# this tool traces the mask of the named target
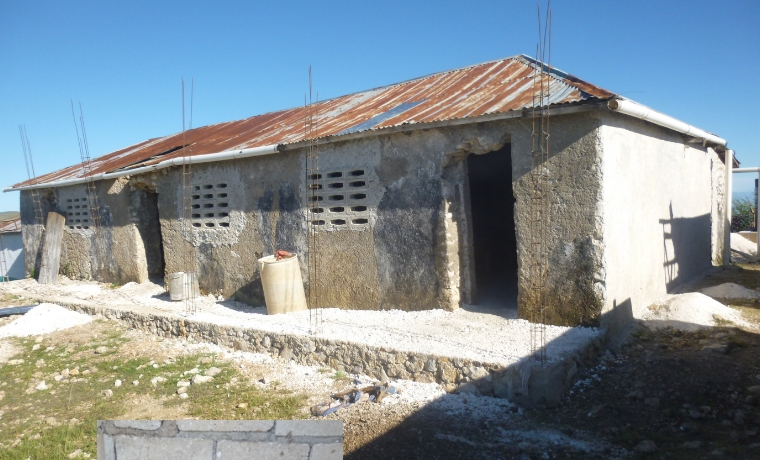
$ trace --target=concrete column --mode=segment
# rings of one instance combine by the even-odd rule
[[[731,263],[731,231],[732,209],[732,188],[733,150],[725,150],[725,208],[724,235],[723,262],[723,266],[729,266]]]

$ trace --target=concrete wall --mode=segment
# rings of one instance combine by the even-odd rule
[[[60,273],[75,279],[92,279],[105,282],[123,284],[131,281],[142,282],[148,279],[148,261],[141,231],[147,218],[142,216],[143,212],[139,195],[146,193],[129,185],[127,179],[120,179],[96,182],[100,227],[96,232],[96,224],[90,217],[91,211],[85,184],[42,190],[42,220],[38,219],[30,192],[24,191],[21,195],[22,230],[27,270],[39,273],[42,242],[44,241],[44,226],[38,222],[46,222],[48,212],[55,211],[67,217],[61,249]],[[154,246],[160,244],[160,238],[152,237]]]
[[[161,265],[156,253],[163,249],[165,273],[198,270],[201,292],[227,296],[258,307],[264,303],[256,260],[281,248],[301,255],[303,280],[319,292],[321,306],[358,309],[457,309],[462,302],[473,302],[476,295],[466,155],[492,153],[511,141],[512,172],[504,171],[504,180],[513,180],[519,270],[520,316],[530,318],[536,304],[528,289],[531,141],[530,120],[514,119],[476,124],[396,133],[327,144],[320,147],[320,173],[361,171],[362,200],[355,201],[351,181],[345,180],[336,194],[345,194],[345,201],[330,201],[334,180],[324,177],[324,223],[316,233],[319,247],[316,280],[310,280],[304,259],[308,252],[304,150],[293,149],[269,156],[193,166],[193,194],[197,195],[198,213],[184,229],[179,221],[182,214],[182,176],[179,168],[98,183],[102,229],[97,239],[92,229],[66,229],[61,267],[70,276],[120,283],[144,280]],[[547,166],[551,181],[547,242],[549,322],[557,324],[594,323],[601,313],[603,294],[599,287],[602,255],[600,214],[601,176],[597,114],[557,116],[552,123],[551,158]],[[85,185],[61,188],[49,194],[49,208],[60,209],[69,197],[82,195]],[[27,191],[22,194],[22,214],[28,222],[33,209]],[[24,246],[37,254],[32,226],[27,226]],[[332,207],[344,207],[344,212],[329,212]],[[354,212],[357,202],[368,209]],[[156,209],[160,219],[160,231],[156,226]]]
[[[548,214],[544,255],[548,269],[546,279],[547,287],[545,305],[547,323],[561,325],[596,324],[599,320],[604,300],[603,246],[602,223],[600,218],[602,189],[602,175],[599,130],[600,122],[596,112],[578,115],[554,117],[551,122],[550,158],[546,168],[549,178]],[[519,313],[521,318],[538,320],[537,300],[530,290],[531,191],[531,128],[527,121],[521,130],[517,130],[512,138],[513,173],[517,232],[519,279]]]
[[[24,279],[26,274],[24,265],[23,242],[21,232],[8,233],[0,233],[0,238],[2,241],[0,248],[3,252],[3,256],[5,261],[5,266],[0,268],[0,280],[4,276],[8,277],[12,280]]]
[[[512,139],[513,171],[518,215],[525,219],[529,211],[526,174],[530,168],[530,129],[523,120],[513,120],[386,135],[324,145],[320,149],[320,172],[365,170],[367,224],[354,226],[349,215],[346,225],[332,225],[331,206],[349,206],[341,202],[324,202],[326,224],[318,230],[318,276],[313,286],[319,291],[320,305],[356,309],[455,309],[474,298],[474,275],[466,155],[493,152]],[[167,272],[199,270],[201,290],[261,306],[264,300],[255,260],[281,249],[299,253],[304,281],[310,283],[304,257],[308,252],[304,181],[305,155],[300,149],[265,157],[193,166],[193,184],[207,185],[226,184],[229,215],[228,227],[196,227],[183,231],[178,220],[181,213],[181,176],[178,170],[132,179],[157,191]],[[552,171],[556,173],[555,190],[557,196],[552,205],[550,254],[556,269],[551,272],[552,300],[550,307],[560,311],[551,321],[568,325],[588,320],[601,312],[601,301],[594,288],[595,263],[579,263],[589,259],[600,260],[592,235],[596,226],[599,175],[596,133],[598,119],[586,116],[558,117],[554,125]],[[569,303],[583,304],[582,313],[565,307]],[[518,224],[518,239],[527,234],[528,227]],[[520,245],[520,262],[524,265],[528,252]],[[522,295],[521,309],[531,302]]]
[[[328,420],[279,420],[114,420],[110,421],[98,421],[97,460],[178,460],[241,459],[253,458],[265,460],[338,460],[343,458],[343,422]]]
[[[604,310],[613,322],[629,317],[631,311],[645,307],[658,297],[673,291],[679,286],[701,274],[713,264],[720,264],[723,244],[722,225],[725,216],[723,206],[723,162],[713,150],[700,145],[688,144],[680,134],[628,117],[609,113],[603,116],[603,125],[600,130],[603,155],[603,210],[604,274],[606,296]]]

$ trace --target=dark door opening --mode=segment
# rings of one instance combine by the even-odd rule
[[[512,188],[511,144],[507,144],[498,151],[485,154],[468,156],[468,168],[473,235],[477,299],[476,304],[483,307],[517,308],[517,256],[514,211],[515,200]]]
[[[165,265],[158,205],[158,193],[145,192],[144,197],[143,205],[144,215],[141,235],[145,249],[148,272],[150,278],[163,278],[165,275]]]

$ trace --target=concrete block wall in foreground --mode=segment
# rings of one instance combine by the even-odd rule
[[[98,460],[195,460],[255,458],[259,459],[300,460],[335,460],[343,458],[343,421],[295,420],[274,421],[269,420],[113,420],[109,421],[98,421]]]

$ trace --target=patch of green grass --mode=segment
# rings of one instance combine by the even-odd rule
[[[335,380],[346,380],[349,378],[347,374],[345,372],[341,371],[338,371],[333,375],[329,377]]]
[[[167,407],[181,406],[191,416],[206,419],[290,419],[303,417],[307,397],[282,390],[257,388],[237,381],[242,377],[229,362],[200,363],[201,358],[212,356],[202,353],[178,357],[155,368],[149,357],[125,358],[117,349],[127,341],[121,334],[121,329],[98,334],[90,343],[79,345],[43,343],[34,351],[35,342],[33,338],[13,340],[22,351],[15,358],[25,359],[21,364],[0,366],[0,390],[5,393],[0,405],[3,414],[0,420],[0,458],[16,459],[39,458],[65,458],[78,448],[96,458],[96,421],[118,418],[130,409],[129,401],[136,395],[149,396]],[[191,379],[194,374],[182,374],[196,367],[201,375],[212,366],[222,370],[211,382],[188,387],[188,398],[183,400],[176,395],[178,381]],[[56,382],[52,377],[65,369],[79,369],[79,375],[69,377],[69,382]],[[48,390],[34,391],[35,387],[42,380],[46,381]],[[93,350],[104,345],[110,348],[106,353],[96,354]],[[161,376],[167,380],[152,386],[150,379]],[[103,394],[106,389],[113,390],[113,396],[107,399]],[[87,378],[86,382],[71,383],[72,378]],[[116,379],[123,381],[120,387],[113,386]],[[52,426],[46,422],[50,418],[55,419]],[[68,423],[72,419],[79,419],[78,423]],[[135,380],[140,381],[137,386],[131,384]]]
[[[2,458],[9,460],[44,459],[67,459],[68,455],[77,449],[81,449],[83,453],[89,453],[92,460],[97,457],[96,437],[97,433],[96,423],[81,423],[74,425],[64,425],[48,429],[43,433],[39,433],[39,438],[35,439],[27,435],[21,438],[21,442],[12,448],[3,450]]]
[[[189,398],[185,401],[189,402],[188,415],[202,419],[221,419],[228,420],[245,419],[278,420],[304,418],[305,414],[301,410],[306,403],[306,397],[283,390],[262,390],[252,387],[231,387],[215,380],[212,384],[196,385],[191,386],[188,392]]]

